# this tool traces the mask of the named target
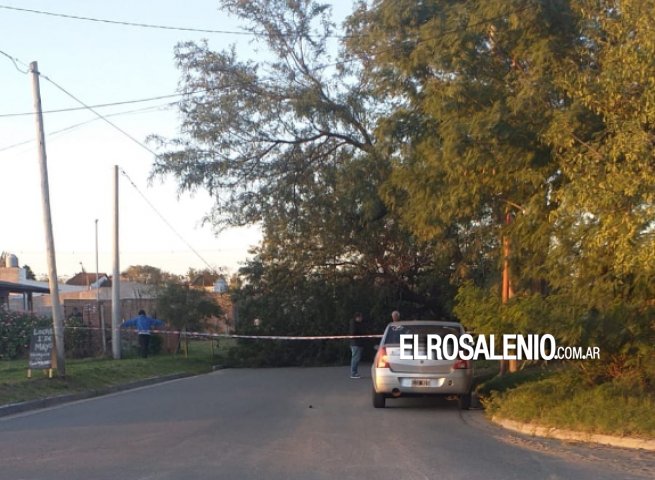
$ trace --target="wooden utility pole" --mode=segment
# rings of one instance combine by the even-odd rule
[[[121,358],[120,329],[121,323],[120,286],[119,251],[119,167],[115,164],[114,171],[114,214],[113,237],[113,266],[112,289],[112,348],[113,358],[117,360]]]
[[[507,304],[509,300],[513,297],[513,292],[511,283],[510,266],[511,242],[509,237],[506,233],[502,238],[503,258],[502,283],[501,299],[503,305]],[[517,360],[501,360],[501,374],[507,370],[510,372],[516,372],[518,369],[518,364]],[[506,226],[510,225],[512,221],[512,216],[508,209],[505,214],[505,222]]]
[[[30,70],[33,94],[37,141],[41,178],[41,184],[43,219],[46,238],[47,257],[49,281],[52,308],[53,328],[55,340],[57,373],[61,377],[65,377],[65,353],[63,312],[59,296],[54,240],[50,206],[47,161],[40,91],[38,65],[36,61],[30,63]]]

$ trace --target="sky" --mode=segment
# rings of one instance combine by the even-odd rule
[[[16,65],[3,54],[0,59],[0,250],[17,255],[20,266],[29,265],[38,277],[47,274],[46,242],[34,116],[31,77],[21,71],[34,60],[42,74],[89,106],[176,94],[180,75],[174,61],[174,46],[179,42],[207,39],[211,48],[220,50],[234,43],[241,58],[262,59],[250,36],[129,27],[21,12],[1,8],[5,6],[121,21],[217,30],[241,30],[243,25],[219,9],[217,0],[98,1],[80,0],[0,0],[0,51],[20,61]],[[44,114],[50,198],[58,277],[68,277],[83,270],[95,272],[95,227],[97,218],[99,271],[112,274],[113,196],[114,165],[118,165],[129,176],[119,175],[120,268],[122,272],[131,265],[150,265],[175,274],[185,274],[189,269],[218,268],[232,274],[251,256],[248,251],[262,239],[258,226],[215,232],[201,221],[214,202],[204,191],[179,195],[174,178],[148,182],[154,155],[86,110]],[[151,134],[172,138],[178,133],[180,118],[170,98],[96,109],[141,143]],[[43,112],[81,106],[46,79],[40,78]]]

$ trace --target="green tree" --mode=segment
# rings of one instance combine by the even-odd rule
[[[305,0],[296,2],[223,0],[222,7],[246,23],[272,54],[272,61],[241,61],[234,48],[215,53],[204,44],[179,44],[175,54],[182,73],[182,136],[172,140],[156,138],[163,152],[153,167],[153,176],[174,175],[182,191],[205,188],[216,201],[207,217],[216,228],[260,222],[265,236],[256,258],[243,271],[244,282],[237,293],[254,319],[267,314],[269,329],[288,332],[329,330],[325,311],[337,319],[364,297],[371,313],[401,300],[411,302],[415,311],[449,315],[455,287],[460,287],[457,311],[463,321],[484,329],[499,328],[528,333],[548,329],[570,343],[596,342],[609,352],[596,375],[600,378],[643,370],[653,338],[654,258],[654,62],[653,1],[529,0],[462,2],[387,0],[359,3],[350,18],[336,65],[327,46],[334,31],[327,7]],[[509,251],[516,299],[502,306],[498,302],[499,273],[505,251]]]
[[[167,150],[155,160],[153,175],[175,175],[181,190],[206,189],[216,202],[209,218],[216,226],[239,225],[262,221],[283,211],[292,210],[330,181],[330,174],[340,162],[350,161],[356,152],[366,152],[372,148],[367,118],[356,89],[347,84],[345,78],[323,67],[330,59],[325,45],[334,31],[328,18],[327,7],[309,2],[223,0],[222,9],[248,23],[247,29],[261,36],[263,31],[265,46],[275,58],[271,61],[243,62],[237,56],[234,47],[220,52],[211,51],[206,44],[189,42],[178,45],[175,54],[182,76],[182,92],[190,92],[180,103],[183,137],[171,140],[154,137]]]
[[[385,201],[420,238],[455,238],[453,260],[463,259],[468,273],[489,257],[501,258],[501,237],[510,239],[514,286],[522,296],[500,310],[488,283],[479,281],[482,291],[468,284],[460,290],[458,313],[462,319],[484,329],[500,327],[520,331],[548,328],[572,343],[592,342],[607,350],[600,377],[643,369],[654,335],[652,324],[653,272],[655,245],[653,233],[654,111],[652,80],[655,76],[653,2],[595,2],[579,1],[537,2],[416,2],[382,1],[361,5],[349,21],[349,52],[360,61],[367,85],[390,106],[387,116],[377,121],[376,143],[396,158],[390,179],[384,186]],[[529,294],[551,292],[546,300]]]
[[[23,268],[25,269],[26,275],[26,279],[31,280],[36,280],[36,277],[34,273],[29,265],[24,265]]]
[[[192,285],[197,286],[206,287],[204,286],[210,287],[221,277],[220,273],[214,270],[206,269],[198,270],[193,268],[189,268],[187,273],[187,277]]]
[[[191,288],[187,285],[183,285],[174,283],[170,283],[158,289],[156,299],[156,308],[159,316],[178,330],[184,329],[188,331],[203,331],[206,321],[213,316],[218,316],[222,314],[221,308],[212,296],[203,290]]]
[[[337,275],[357,275],[380,284],[400,286],[406,298],[414,296],[416,301],[432,306],[434,313],[447,314],[447,306],[416,286],[435,264],[449,272],[450,266],[443,255],[435,257],[434,242],[417,240],[384,205],[378,191],[390,172],[389,156],[379,154],[374,144],[372,116],[367,90],[353,69],[325,67],[334,60],[327,46],[334,31],[327,7],[313,2],[260,1],[246,2],[227,0],[220,2],[225,10],[248,23],[249,30],[258,34],[273,57],[272,61],[242,62],[233,48],[215,53],[204,44],[186,43],[177,46],[176,58],[182,73],[182,91],[191,92],[181,103],[183,137],[171,140],[156,138],[163,150],[154,165],[153,176],[174,175],[182,191],[205,188],[216,201],[207,218],[217,227],[261,222],[265,240],[259,252],[266,266],[275,264],[302,278],[314,275],[335,279]]]
[[[637,302],[643,307],[655,294],[652,279],[655,273],[655,237],[653,229],[655,214],[655,70],[655,1],[592,2],[582,1],[579,7],[581,15],[581,34],[587,42],[580,50],[581,61],[570,65],[560,83],[570,99],[571,108],[561,111],[549,132],[548,138],[557,149],[560,168],[567,181],[565,187],[557,192],[558,209],[553,219],[557,236],[550,281],[557,286],[570,285],[574,295],[584,291],[589,306],[602,310],[618,302]]]
[[[655,64],[655,1],[576,2],[580,32],[579,60],[568,64],[558,83],[567,94],[569,108],[559,111],[546,136],[558,153],[558,161],[565,183],[553,196],[559,207],[551,218],[556,240],[552,245],[547,269],[549,281],[561,296],[568,309],[579,314],[576,320],[563,312],[571,339],[599,344],[607,353],[602,366],[594,371],[600,377],[632,376],[646,382],[655,378],[655,362],[652,355],[652,346],[655,341],[655,326],[652,300],[655,296],[655,240],[653,219],[655,215]]]
[[[159,268],[147,265],[133,265],[124,270],[120,275],[130,281],[152,285],[159,285],[167,282],[180,280],[178,279],[180,278],[173,274],[163,271]]]
[[[550,147],[540,136],[551,123],[553,112],[567,100],[554,83],[562,62],[574,55],[577,36],[573,16],[566,2],[489,1],[485,2],[443,2],[379,1],[370,6],[362,2],[348,23],[349,52],[363,64],[362,74],[370,88],[392,108],[377,124],[377,139],[396,160],[389,182],[385,186],[385,199],[419,238],[443,238],[455,248],[453,258],[465,262],[461,269],[465,273],[487,264],[490,255],[500,258],[500,235],[513,237],[513,263],[524,267],[515,273],[528,278],[535,276],[548,246],[548,215],[555,205],[547,199],[560,175]]]

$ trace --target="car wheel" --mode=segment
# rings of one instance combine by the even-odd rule
[[[470,393],[459,395],[458,398],[459,408],[462,410],[466,410],[470,409],[471,403],[471,393],[469,392]]]
[[[373,390],[372,393],[373,406],[376,408],[385,408],[386,399],[384,395],[376,392],[377,391]]]

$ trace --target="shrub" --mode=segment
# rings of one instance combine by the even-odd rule
[[[0,359],[4,360],[21,358],[26,356],[29,351],[30,339],[33,328],[40,327],[49,326],[51,323],[49,319],[28,313],[10,311],[4,308],[0,307]]]

